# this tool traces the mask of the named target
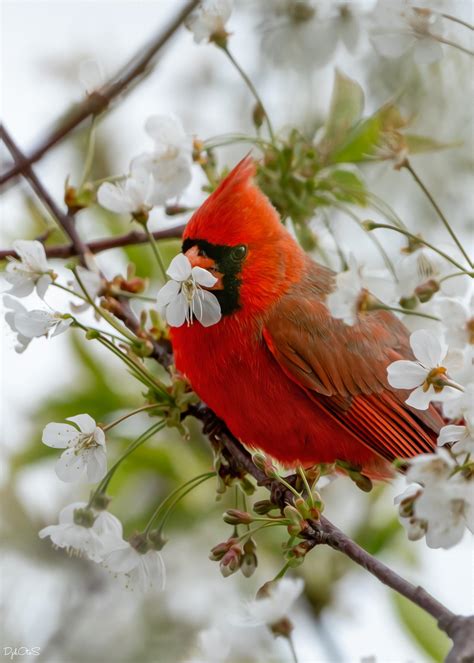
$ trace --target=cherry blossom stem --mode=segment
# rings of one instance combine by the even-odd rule
[[[272,145],[275,140],[272,125],[268,114],[257,90],[251,80],[242,68],[226,46],[221,46],[221,48],[242,78],[257,102],[264,114]]]
[[[471,50],[464,47],[457,43],[445,38],[440,35],[433,35],[431,36],[439,42],[457,49],[471,56],[474,56],[474,51]]]
[[[89,326],[83,325],[80,321],[73,317],[73,322],[72,327],[79,328],[86,332],[92,331],[98,334],[104,334],[109,337],[118,341],[125,344],[131,345],[129,341],[126,339],[110,332],[93,327]]]
[[[114,474],[123,461],[140,446],[156,433],[162,430],[166,426],[165,422],[161,421],[162,422],[155,423],[131,443],[122,456],[114,463],[91,496],[88,505],[89,509],[94,499],[97,495],[105,493],[110,482]]]
[[[387,224],[382,224],[370,221],[372,222],[366,222],[367,230],[384,229],[392,230],[404,235],[410,239],[426,246],[444,258],[460,270],[464,274],[472,276],[472,273],[464,268],[463,266],[450,256],[422,238],[396,226],[394,226]]]
[[[314,507],[314,499],[312,491],[308,483],[308,482],[304,469],[300,466],[298,466],[297,471],[301,478],[304,484],[306,491],[308,495],[308,499],[310,500],[310,504]]]
[[[293,663],[298,663],[298,659],[293,639],[291,633],[284,638],[287,640],[289,646],[293,661]]]
[[[143,532],[144,536],[148,535],[155,521],[162,511],[165,510],[160,526],[160,531],[162,531],[170,514],[179,502],[190,492],[211,478],[216,476],[216,472],[212,471],[207,473],[202,474],[194,478],[172,491],[157,507],[150,518]]]
[[[135,414],[148,410],[155,409],[159,409],[161,404],[155,403],[151,404],[147,404],[136,409],[128,413],[108,424],[102,427],[104,432],[109,430]]]
[[[441,12],[440,15],[444,18],[451,21],[455,22],[471,30],[474,30],[474,25],[471,24],[459,18],[446,13]]]
[[[428,319],[435,321],[440,321],[439,317],[424,313],[402,308],[394,307],[383,305],[378,305],[373,308],[376,310],[389,310],[395,312],[402,313],[408,315],[416,316]]]
[[[432,206],[443,223],[446,229],[471,268],[474,267],[474,263],[470,259],[467,253],[452,228],[449,222],[426,186],[413,168],[408,159],[405,159],[401,166],[402,168],[406,168],[410,173],[418,185],[430,202]]]
[[[96,312],[100,316],[119,332],[125,336],[129,340],[133,343],[136,343],[137,339],[136,335],[121,323],[113,316],[101,307],[96,305],[94,301],[90,296],[80,276],[79,276],[77,268],[73,267],[72,270],[77,281],[86,299],[90,305]]]
[[[149,240],[149,242],[155,257],[164,281],[165,283],[168,279],[165,266],[158,247],[152,233],[150,231],[147,224],[144,225],[145,232]]]

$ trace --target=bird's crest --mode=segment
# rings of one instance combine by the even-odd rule
[[[281,230],[281,224],[277,213],[268,199],[252,181],[256,171],[255,164],[251,156],[246,156],[234,168],[191,218],[186,227],[183,238],[203,239],[213,244],[220,245],[232,245],[263,240],[270,235]]]

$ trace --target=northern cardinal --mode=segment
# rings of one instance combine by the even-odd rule
[[[288,467],[341,460],[360,467],[373,478],[390,476],[390,461],[432,451],[443,420],[432,405],[427,411],[414,410],[405,404],[407,392],[392,389],[387,383],[386,366],[397,359],[413,359],[406,328],[391,312],[379,310],[362,313],[354,327],[333,318],[325,304],[326,295],[335,287],[335,274],[329,269],[312,261],[284,227],[271,203],[252,181],[255,170],[254,162],[248,157],[241,161],[191,218],[184,231],[182,250],[192,265],[211,271],[218,280],[211,289],[219,301],[223,315],[217,324],[205,328],[197,321],[171,329],[176,368],[189,379],[196,393],[226,424],[232,433],[248,447],[262,450]]]

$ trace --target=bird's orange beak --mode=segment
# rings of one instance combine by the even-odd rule
[[[209,290],[224,290],[223,279],[223,274],[217,270],[214,260],[206,256],[200,255],[198,246],[193,246],[185,252],[185,255],[188,259],[192,267],[200,267],[210,272],[217,280],[214,286],[207,288]]]

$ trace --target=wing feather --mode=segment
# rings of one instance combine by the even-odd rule
[[[335,417],[363,443],[388,461],[398,457],[408,457],[433,450],[435,435],[443,424],[442,418],[432,405],[427,411],[414,410],[405,404],[406,392],[392,389],[386,380],[387,365],[398,359],[413,359],[407,330],[394,315],[387,311],[374,311],[361,314],[355,326],[349,326],[331,316],[325,304],[325,298],[333,286],[333,273],[308,259],[305,278],[282,297],[275,305],[265,321],[263,336],[267,346],[286,374],[304,389],[313,401]]]

